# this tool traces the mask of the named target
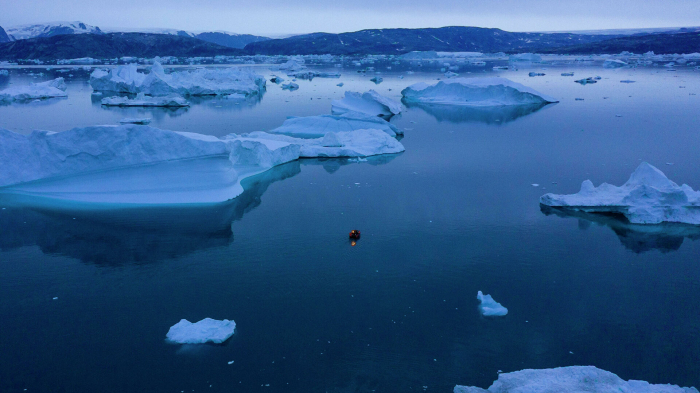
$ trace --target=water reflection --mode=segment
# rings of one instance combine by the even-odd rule
[[[316,158],[304,159],[300,162],[304,165],[320,165],[327,173],[332,174],[339,170],[341,167],[359,162],[377,166],[386,164],[393,160],[403,153],[399,153],[397,154],[387,154],[372,156],[364,158]]]
[[[658,250],[663,253],[677,251],[681,246],[685,238],[696,240],[700,239],[700,227],[691,225],[667,223],[652,225],[631,224],[623,217],[618,216],[583,212],[540,205],[541,211],[546,215],[554,215],[564,218],[570,217],[579,219],[579,228],[584,231],[593,223],[611,228],[615,233],[624,247],[636,253],[640,253],[652,250]]]
[[[0,205],[6,209],[0,211],[0,250],[4,251],[25,246],[37,246],[46,254],[71,256],[87,263],[102,265],[146,264],[175,258],[205,249],[225,246],[233,241],[232,222],[240,219],[248,212],[260,205],[262,195],[272,183],[294,176],[300,172],[299,162],[295,161],[274,168],[259,175],[246,179],[242,183],[245,190],[237,199],[219,204],[190,207],[154,207],[111,209],[83,209],[60,206],[52,208],[34,205],[32,201],[17,195],[0,195]]]
[[[456,123],[479,122],[489,124],[504,124],[536,112],[553,104],[516,105],[489,107],[478,107],[447,105],[443,105],[403,102],[408,108],[419,108],[434,117],[440,122],[446,121]]]

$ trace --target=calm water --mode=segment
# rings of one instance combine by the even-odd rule
[[[0,392],[33,392],[450,392],[456,383],[488,387],[500,371],[592,364],[625,378],[700,387],[700,228],[679,226],[638,227],[613,218],[590,215],[569,216],[541,210],[537,199],[546,192],[575,193],[584,179],[621,185],[642,159],[656,165],[674,181],[700,187],[700,72],[650,68],[611,70],[590,66],[547,66],[546,76],[529,78],[527,69],[494,73],[488,69],[461,69],[462,76],[501,75],[561,99],[559,104],[519,111],[487,112],[412,108],[391,121],[405,131],[403,154],[354,163],[344,160],[305,160],[283,165],[247,182],[245,193],[229,203],[203,207],[90,211],[27,208],[6,196],[0,198],[0,329]],[[401,89],[414,82],[435,80],[440,73],[418,72],[411,75],[377,66],[385,80],[377,86],[352,68],[340,69],[343,78],[299,81],[300,90],[289,93],[270,83],[262,101],[239,104],[204,98],[185,111],[102,108],[87,83],[87,71],[71,72],[67,99],[0,106],[0,127],[24,133],[34,129],[65,130],[78,126],[113,124],[123,117],[150,116],[155,127],[217,135],[275,128],[287,117],[330,113],[330,102],[346,90],[378,92],[399,99]],[[223,345],[177,346],[163,341],[168,328],[183,318],[194,321],[207,317],[237,321],[236,334]],[[485,319],[477,312],[477,290],[490,294],[510,310],[505,318]],[[0,86],[38,81],[27,74],[38,70],[14,69]],[[572,80],[599,74],[603,79],[595,85],[580,86]],[[347,242],[348,231],[360,228],[363,237],[354,248]],[[573,70],[576,77],[559,76]]]

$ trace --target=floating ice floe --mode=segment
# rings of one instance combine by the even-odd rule
[[[277,76],[273,76],[270,80],[272,83],[279,84],[284,81],[284,78],[279,77]]]
[[[65,91],[67,87],[64,81],[64,78],[60,77],[53,80],[39,83],[32,83],[27,86],[16,86],[10,87],[4,90],[0,91],[0,102],[25,101],[29,100],[44,99],[60,97],[67,97],[67,93]]]
[[[281,134],[302,138],[318,138],[322,137],[329,132],[346,132],[363,129],[378,129],[386,133],[391,136],[395,136],[402,133],[394,125],[376,116],[362,113],[353,112],[349,112],[341,115],[325,115],[301,117],[290,117],[279,127],[269,131],[270,133]]]
[[[531,77],[541,76],[545,76],[545,74],[543,73],[533,72],[529,72],[528,76]]]
[[[186,96],[220,95],[237,93],[249,96],[263,94],[266,82],[263,76],[254,73],[250,71],[231,68],[218,69],[214,68],[203,68],[187,71],[182,71],[166,74],[160,63],[154,62],[149,74],[139,73],[135,64],[120,66],[107,72],[99,69],[95,70],[90,77],[90,84],[95,91],[106,91],[135,94],[142,93],[153,96],[161,96],[175,94]]]
[[[404,102],[409,103],[442,104],[451,105],[486,106],[527,105],[559,102],[554,98],[547,96],[521,84],[513,82],[505,78],[458,78],[439,82],[435,85],[429,85],[423,82],[409,86],[401,92]]]
[[[357,112],[375,116],[382,116],[387,117],[399,114],[403,109],[401,103],[388,98],[381,95],[373,90],[361,94],[357,92],[345,91],[345,97],[341,100],[334,100],[332,103],[332,113],[338,115],[350,112]]]
[[[452,392],[457,393],[552,393],[569,392],[576,393],[580,392],[603,393],[615,392],[626,393],[699,393],[694,387],[686,388],[668,384],[651,384],[645,381],[631,380],[625,381],[613,373],[591,366],[572,366],[549,369],[528,369],[507,373],[500,373],[497,380],[487,389],[457,385]]]
[[[374,77],[369,80],[373,82],[376,84],[378,84],[382,82],[383,80],[383,78],[376,76],[378,77]]]
[[[24,136],[0,128],[0,194],[18,195],[36,200],[131,205],[150,205],[219,203],[235,198],[243,192],[242,180],[267,171],[273,167],[304,157],[363,157],[371,155],[397,153],[404,150],[403,146],[379,127],[380,123],[368,122],[367,127],[338,135],[329,134],[330,129],[313,139],[292,138],[262,133],[245,136],[231,135],[224,138],[185,132],[174,132],[141,125],[100,126],[77,128],[62,132],[36,131]],[[370,117],[382,122],[389,124],[377,117]]]
[[[147,96],[143,93],[139,93],[134,99],[116,96],[103,98],[101,104],[105,106],[122,106],[145,107],[185,107],[191,105],[183,97],[176,95],[172,95],[161,97],[153,97]]]
[[[619,187],[604,183],[596,188],[590,180],[584,181],[578,194],[564,195],[546,194],[540,198],[540,203],[543,205],[593,213],[623,214],[631,223],[642,224],[657,224],[663,222],[670,222],[700,225],[700,191],[695,191],[689,186],[685,184],[679,186],[668,178],[659,170],[644,161],[634,172],[626,183]]]
[[[167,341],[174,343],[185,344],[203,344],[209,342],[220,344],[224,342],[234,334],[236,323],[232,320],[215,320],[210,318],[206,318],[198,322],[192,323],[185,319],[182,320],[170,328],[166,336]]]
[[[322,78],[338,78],[342,75],[339,73],[334,73],[324,72],[310,71],[306,71],[292,72],[287,74],[288,76],[300,79],[312,80],[312,79],[317,77]]]
[[[134,124],[145,125],[149,124],[153,120],[150,118],[124,118],[120,120],[121,125],[122,124]]]
[[[500,303],[496,302],[490,295],[485,295],[480,291],[478,291],[477,298],[481,303],[479,307],[481,312],[485,316],[505,316],[508,312],[507,308],[503,307]]]
[[[588,77],[588,78],[581,79],[579,80],[575,80],[575,82],[580,84],[583,85],[589,84],[593,84],[597,83],[597,80],[592,77]]]
[[[625,62],[620,60],[614,59],[608,59],[604,61],[603,66],[605,68],[619,68],[624,67],[628,65],[629,64]]]
[[[286,84],[282,84],[282,89],[284,90],[288,90],[293,91],[299,89],[299,85],[295,83],[291,82],[290,82]]]
[[[536,54],[528,53],[524,53],[520,54],[516,54],[509,56],[509,61],[514,62],[541,62],[542,60],[541,56]]]

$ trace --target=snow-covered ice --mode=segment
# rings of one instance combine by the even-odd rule
[[[547,96],[521,84],[502,78],[494,77],[492,78],[459,78],[441,81],[434,85],[429,85],[423,82],[417,83],[406,88],[402,92],[404,102],[411,103],[442,104],[451,105],[486,106],[524,105],[550,103],[559,102],[555,98]]]
[[[201,68],[193,70],[174,72],[166,74],[160,63],[154,61],[149,74],[139,73],[135,64],[120,66],[107,72],[99,69],[95,70],[90,77],[90,84],[95,91],[107,91],[136,94],[141,93],[154,96],[161,96],[175,94],[184,96],[221,95],[239,93],[247,96],[262,95],[265,89],[266,82],[264,77],[247,70],[232,68]]]
[[[383,116],[387,117],[399,114],[403,109],[401,103],[388,98],[381,95],[373,90],[361,94],[357,92],[345,91],[345,97],[341,100],[334,100],[332,103],[332,113],[338,115],[350,112],[358,112],[373,116]]]
[[[292,136],[299,138],[318,138],[322,137],[329,132],[345,132],[363,129],[378,129],[385,132],[391,136],[395,136],[401,133],[394,125],[376,116],[353,112],[349,112],[341,115],[325,115],[301,117],[290,117],[279,127],[268,132],[272,133],[281,134]]]
[[[146,107],[185,107],[191,105],[184,98],[178,95],[170,95],[162,97],[153,97],[147,96],[143,93],[139,93],[133,100],[127,97],[113,96],[115,97],[107,97],[102,99],[101,104],[107,106],[123,106]]]
[[[479,307],[481,312],[485,316],[504,316],[507,314],[508,310],[499,303],[494,300],[490,295],[485,295],[480,291],[478,291],[477,298],[481,303]]]
[[[614,213],[624,215],[630,223],[645,224],[657,224],[663,222],[671,222],[700,225],[700,191],[695,191],[689,186],[685,184],[679,186],[665,176],[663,172],[644,161],[634,172],[626,183],[619,187],[604,183],[596,188],[590,180],[583,181],[579,193],[566,195],[545,194],[540,199],[540,204],[548,206],[557,207],[593,213]]]
[[[61,132],[35,131],[27,136],[0,129],[0,193],[18,195],[41,199],[92,203],[146,205],[164,204],[217,203],[235,198],[243,192],[242,181],[279,165],[305,157],[363,157],[372,155],[398,153],[404,150],[403,145],[371,121],[367,121],[364,129],[350,129],[335,134],[332,127],[314,138],[304,139],[260,132],[242,135],[232,134],[224,138],[185,132],[174,132],[141,125],[98,126],[79,128]],[[389,124],[378,117],[371,117],[381,122]]]
[[[698,389],[666,384],[651,384],[645,381],[631,380],[625,381],[613,373],[591,366],[571,366],[549,369],[528,369],[507,373],[499,373],[498,378],[488,389],[456,385],[453,391],[455,393],[559,393],[563,392],[578,393],[588,392],[593,393],[698,393]]]
[[[66,88],[64,78],[60,77],[53,80],[37,83],[32,83],[26,86],[13,86],[0,91],[0,102],[25,101],[29,100],[42,99],[61,97],[67,97]]]
[[[198,322],[194,323],[184,319],[171,327],[166,335],[166,339],[170,342],[182,344],[201,344],[209,342],[216,343],[222,343],[232,336],[234,333],[236,325],[233,320],[215,320],[210,318],[206,318]]]

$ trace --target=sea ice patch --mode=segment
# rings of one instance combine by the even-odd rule
[[[477,298],[481,303],[479,308],[483,316],[505,316],[508,312],[507,308],[503,307],[500,303],[496,302],[490,295],[485,295],[480,291],[478,291]]]
[[[192,323],[185,319],[182,320],[170,328],[166,336],[167,341],[180,344],[201,344],[209,342],[216,343],[222,343],[233,335],[236,325],[233,320],[215,320],[210,318],[206,318],[198,322]]]

